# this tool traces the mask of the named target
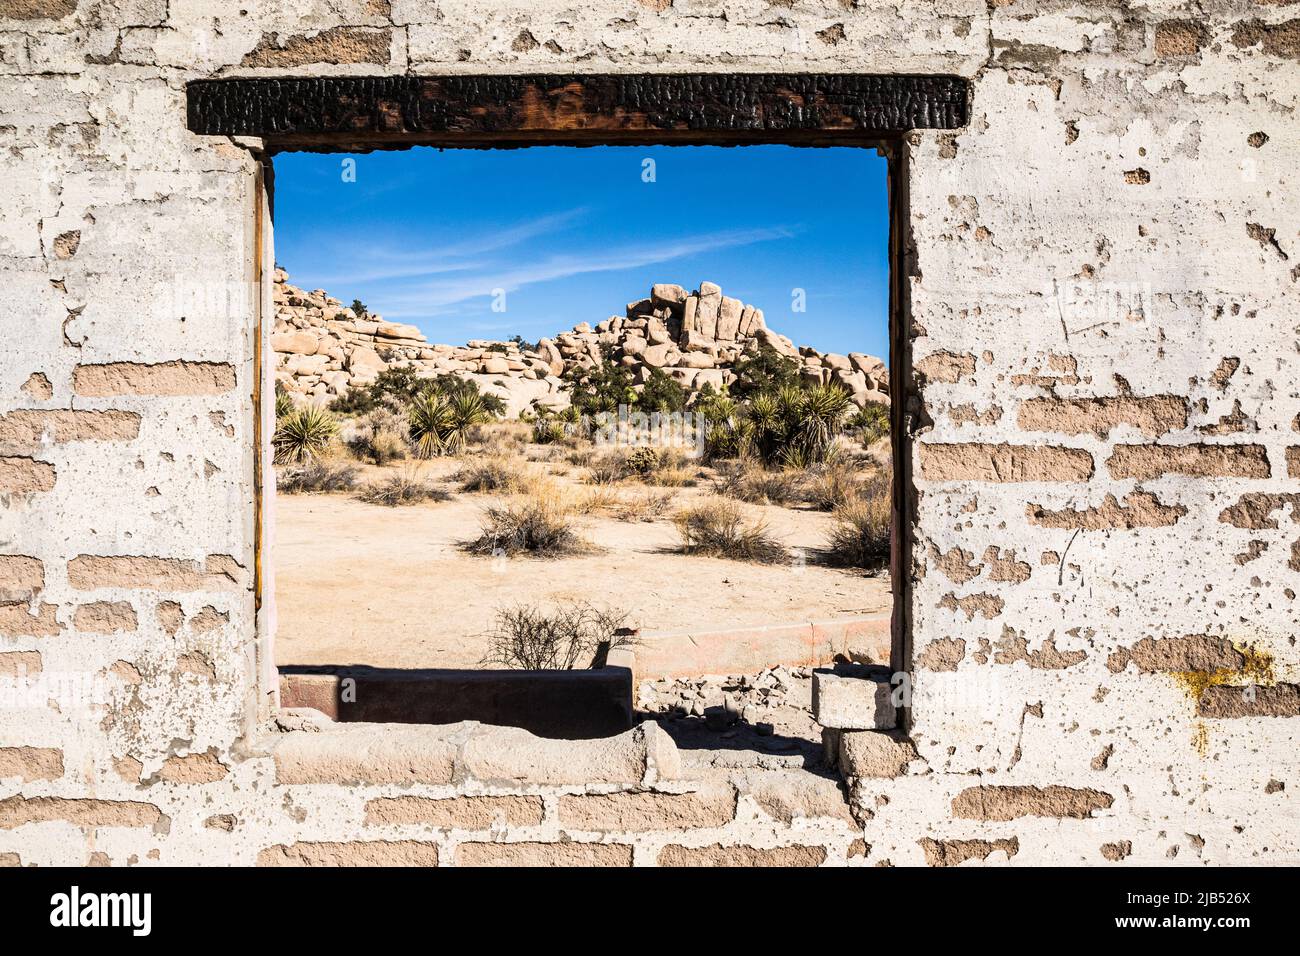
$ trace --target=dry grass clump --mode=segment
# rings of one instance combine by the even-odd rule
[[[358,496],[359,500],[369,503],[385,505],[390,507],[412,505],[427,501],[445,501],[451,497],[450,493],[422,478],[414,469],[406,468],[379,481],[367,485]]]
[[[358,419],[347,442],[349,449],[359,458],[367,460],[379,465],[406,458],[408,453],[408,425],[405,418],[390,408],[379,407],[365,414]]]
[[[865,485],[858,495],[837,506],[832,513],[834,524],[827,542],[830,563],[843,566],[870,569],[882,567],[888,563],[890,551],[890,533],[892,509],[891,483],[887,469]]]
[[[493,456],[484,458],[476,457],[465,462],[453,479],[459,483],[461,490],[467,492],[524,493],[536,483],[538,477],[519,457]]]
[[[595,456],[588,466],[588,482],[592,484],[616,484],[630,475],[630,467],[628,463],[628,454],[622,450],[614,450]]]
[[[888,562],[890,537],[890,508],[888,498],[855,499],[832,512],[835,524],[827,541],[831,564],[868,569],[881,567]]]
[[[813,507],[822,511],[832,511],[854,501],[862,495],[866,480],[862,467],[845,461],[834,461],[810,470],[804,484],[804,498]]]
[[[698,484],[698,469],[681,467],[663,467],[651,473],[644,478],[644,483],[651,486],[670,488],[693,487]]]
[[[571,509],[580,514],[586,515],[598,512],[608,512],[621,505],[621,497],[613,487],[600,485],[584,490],[570,499]]]
[[[489,639],[489,648],[481,663],[523,669],[572,669],[576,666],[597,666],[610,649],[639,643],[634,630],[626,626],[627,616],[624,612],[600,608],[584,602],[563,604],[548,614],[536,606],[520,605],[499,609]]]
[[[759,520],[751,522],[746,520],[740,507],[736,502],[722,498],[715,498],[687,508],[674,517],[674,521],[683,540],[683,553],[765,563],[777,563],[788,559],[788,551],[769,534],[766,522]]]
[[[531,437],[531,429],[525,422],[511,421],[496,421],[475,425],[471,431],[470,442],[480,452],[489,456],[501,457],[523,453]]]
[[[276,490],[287,494],[335,492],[352,490],[356,483],[358,468],[346,462],[328,458],[312,460],[300,467],[284,469],[277,474]]]
[[[621,521],[638,521],[649,522],[665,515],[671,505],[674,496],[673,492],[647,492],[621,501],[613,513]]]
[[[490,555],[503,554],[507,555],[526,554],[543,558],[584,552],[589,548],[579,535],[572,519],[574,505],[563,496],[548,490],[534,492],[506,504],[488,508],[482,520],[480,537],[466,546],[471,553]]]
[[[720,494],[746,502],[759,504],[786,505],[798,499],[802,490],[803,476],[800,472],[789,470],[768,470],[758,466],[744,465],[727,470],[715,483],[715,490]]]
[[[595,445],[584,441],[568,450],[565,459],[571,465],[585,468],[589,467],[597,457]]]

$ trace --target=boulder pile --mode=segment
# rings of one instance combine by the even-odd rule
[[[276,269],[274,292],[276,315],[270,343],[277,355],[276,382],[292,395],[320,404],[370,382],[388,365],[410,365],[423,375],[453,374],[476,381],[482,390],[504,398],[509,417],[533,408],[561,409],[570,404],[563,377],[570,368],[596,365],[604,354],[629,368],[636,386],[643,385],[658,368],[693,393],[709,383],[717,390],[735,380],[734,363],[766,346],[797,361],[804,380],[841,383],[860,408],[871,402],[888,404],[888,371],[880,359],[860,353],[821,353],[810,347],[796,347],[790,339],[767,327],[763,311],[724,294],[718,285],[703,281],[695,292],[673,284],[654,284],[649,296],[627,305],[624,315],[611,316],[593,327],[585,322],[535,345],[479,340],[460,346],[429,343],[417,327],[384,321],[380,315],[358,315],[321,289],[307,292],[289,284],[286,272]]]

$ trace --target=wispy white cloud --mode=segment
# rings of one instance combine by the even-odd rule
[[[525,263],[510,261],[482,263],[456,277],[416,283],[402,283],[384,291],[382,298],[376,297],[376,302],[387,316],[408,318],[445,314],[458,304],[475,298],[491,296],[496,289],[515,292],[530,285],[581,275],[642,267],[720,250],[793,237],[797,230],[787,227],[770,227],[709,233],[586,253],[567,253]]]
[[[491,230],[436,246],[414,248],[397,244],[388,236],[363,245],[349,242],[345,255],[332,256],[335,261],[351,261],[355,267],[322,277],[317,281],[340,287],[376,281],[415,278],[470,270],[483,265],[480,257],[512,247],[538,237],[559,232],[579,221],[588,212],[584,206]]]

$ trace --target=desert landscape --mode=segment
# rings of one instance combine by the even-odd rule
[[[882,362],[869,356],[822,354],[767,328],[763,312],[701,282],[698,292],[662,283],[619,315],[535,343],[475,341],[461,347],[429,344],[415,327],[396,325],[316,291],[297,290],[279,271],[276,292],[277,471],[276,524],[277,664],[406,668],[578,668],[590,666],[604,643],[633,647],[639,676],[638,707],[647,712],[738,722],[754,731],[784,726],[783,738],[817,739],[807,708],[809,668],[831,662],[888,663],[889,378]]]

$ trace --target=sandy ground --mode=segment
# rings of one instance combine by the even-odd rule
[[[680,539],[669,518],[628,522],[604,514],[579,517],[583,535],[595,546],[592,554],[555,559],[478,557],[464,553],[459,545],[478,536],[483,508],[504,500],[496,495],[457,493],[451,500],[396,507],[364,503],[351,494],[276,495],[275,502],[274,586],[277,613],[276,660],[278,664],[362,664],[392,667],[479,667],[496,609],[509,604],[581,600],[627,611],[651,641],[655,632],[710,631],[886,614],[889,608],[889,577],[820,566],[816,561],[832,519],[824,512],[745,504],[747,512],[767,518],[772,534],[790,548],[805,550],[806,562],[771,566],[678,554]],[[708,492],[708,488],[671,489],[676,507]],[[436,462],[427,475],[443,478],[456,468],[454,462]],[[629,499],[646,493],[648,489],[630,484],[618,492]]]

